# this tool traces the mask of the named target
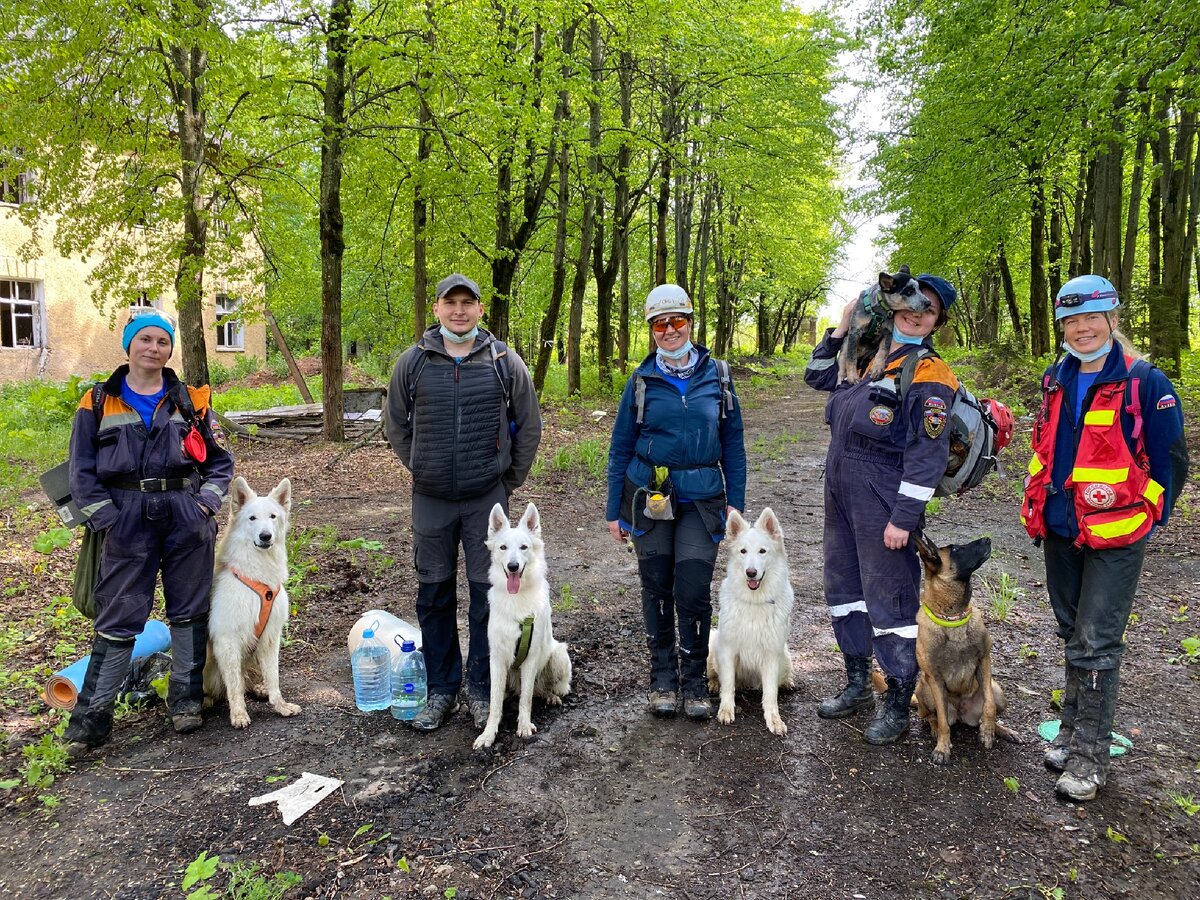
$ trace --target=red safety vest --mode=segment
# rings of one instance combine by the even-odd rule
[[[1085,410],[1071,474],[1063,486],[1072,493],[1079,534],[1074,544],[1100,550],[1128,546],[1146,536],[1163,514],[1163,487],[1151,478],[1142,432],[1138,378],[1128,378],[1121,381],[1097,384],[1089,408]],[[1058,427],[1064,401],[1064,392],[1047,377],[1044,387],[1043,404],[1033,429],[1032,452],[1020,518],[1028,533],[1035,539],[1045,537],[1044,507],[1051,476]],[[1124,436],[1120,418],[1122,408],[1134,418],[1133,436],[1135,447],[1132,452]],[[1127,364],[1132,369],[1133,359],[1126,357]]]

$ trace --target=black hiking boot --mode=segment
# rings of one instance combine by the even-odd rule
[[[1077,704],[1078,685],[1083,671],[1067,663],[1066,668],[1059,731],[1044,755],[1044,765],[1052,771],[1060,773],[1065,770],[1070,754],[1069,747],[1073,736]]]
[[[875,745],[887,745],[895,742],[908,731],[910,716],[909,705],[915,686],[915,680],[902,682],[891,676],[886,678],[888,689],[874,719],[864,728],[863,737],[869,743]]]
[[[818,716],[827,719],[837,719],[846,717],[863,710],[874,708],[874,698],[870,683],[870,658],[852,656],[843,654],[847,676],[847,684],[839,694],[821,701],[818,708]]]

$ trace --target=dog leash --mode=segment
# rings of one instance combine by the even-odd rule
[[[282,584],[274,587],[249,578],[232,566],[228,569],[238,580],[257,594],[260,600],[260,610],[253,634],[255,645],[260,638],[264,630],[272,610],[274,601],[282,588]]]
[[[521,631],[515,651],[513,665],[520,666],[527,658],[531,644],[534,624],[534,617],[531,615],[521,621]]]

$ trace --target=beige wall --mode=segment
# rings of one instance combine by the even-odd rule
[[[19,250],[30,240],[31,232],[18,218],[16,206],[0,203],[0,280],[14,279],[35,282],[35,299],[40,299],[44,318],[39,327],[46,346],[27,348],[0,347],[0,383],[37,378],[61,381],[73,374],[84,376],[111,371],[126,360],[120,346],[120,332],[128,318],[122,310],[110,327],[110,314],[100,312],[92,301],[92,288],[86,280],[93,266],[78,258],[64,258],[55,250],[46,234],[38,246],[39,253],[30,261],[21,260]],[[214,283],[206,278],[206,301],[203,315],[209,359],[231,367],[243,356],[256,356],[261,362],[266,360],[266,328],[261,322],[243,326],[243,350],[216,349],[214,296],[217,290],[245,298],[249,304],[256,304],[262,293],[256,286]],[[163,311],[175,316],[175,297],[172,291],[161,297]],[[178,348],[171,361],[172,368],[182,370],[182,353]]]

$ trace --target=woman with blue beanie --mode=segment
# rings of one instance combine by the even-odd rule
[[[75,415],[70,443],[70,486],[73,499],[87,517],[86,527],[104,536],[99,574],[95,587],[95,634],[88,669],[64,736],[69,754],[76,758],[108,740],[116,697],[129,671],[134,641],[150,615],[160,571],[172,642],[172,664],[167,701],[174,729],[183,734],[201,726],[202,677],[207,645],[207,627],[218,512],[233,473],[233,462],[210,406],[210,388],[186,386],[166,365],[174,349],[175,326],[155,309],[131,318],[122,331],[122,346],[129,360],[82,400]]]
[[[1179,396],[1167,377],[1138,354],[1117,330],[1118,293],[1107,278],[1088,274],[1069,280],[1057,293],[1054,319],[1062,327],[1065,355],[1043,373],[1043,401],[1033,429],[1031,459],[1021,511],[1022,521],[1031,537],[1044,548],[1047,591],[1065,647],[1065,683],[1060,730],[1044,757],[1045,766],[1060,773],[1056,793],[1075,801],[1091,801],[1106,781],[1125,632],[1150,535],[1167,521],[1186,477],[1188,461]]]

